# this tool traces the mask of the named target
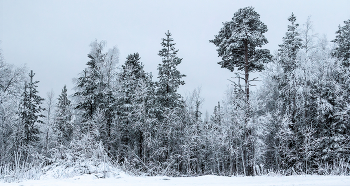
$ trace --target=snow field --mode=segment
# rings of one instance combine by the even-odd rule
[[[163,177],[159,176],[153,177],[139,177],[131,176],[121,173],[116,177],[103,179],[99,179],[96,175],[84,175],[66,179],[46,179],[44,178],[40,180],[29,180],[17,183],[0,183],[1,186],[74,186],[78,185],[85,186],[139,186],[145,185],[146,186],[194,186],[198,185],[203,186],[276,186],[350,186],[350,176],[318,176],[314,175],[300,176],[274,176],[276,177],[268,176],[244,177],[231,177],[215,176],[211,175],[195,177]]]

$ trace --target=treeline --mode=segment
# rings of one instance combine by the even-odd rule
[[[182,59],[178,57],[174,41],[169,31],[162,40],[159,54],[161,62],[158,66],[158,75],[155,82],[151,73],[145,72],[139,53],[129,54],[123,64],[119,67],[119,53],[116,47],[105,51],[105,42],[92,41],[85,69],[74,80],[75,86],[74,93],[69,96],[65,85],[57,100],[52,92],[48,93],[46,100],[40,97],[37,90],[38,82],[33,71],[28,74],[26,67],[18,68],[5,62],[1,55],[0,62],[0,125],[0,167],[23,162],[40,162],[44,166],[59,162],[68,162],[73,163],[84,159],[105,157],[94,152],[96,148],[103,149],[110,160],[130,171],[152,175],[162,174],[175,176],[213,174],[224,175],[258,175],[272,172],[286,174],[302,173],[313,174],[348,174],[350,170],[350,72],[350,20],[344,22],[344,26],[339,27],[332,45],[323,37],[318,37],[312,33],[312,23],[309,19],[301,30],[293,13],[289,18],[290,23],[277,52],[272,56],[269,50],[260,48],[269,41],[263,35],[268,27],[261,22],[259,14],[251,7],[238,10],[230,22],[225,22],[223,27],[211,42],[217,46],[218,55],[223,59],[219,64],[233,72],[244,71],[243,78],[239,72],[226,92],[224,100],[218,103],[211,115],[201,113],[200,109],[204,100],[200,94],[200,89],[195,89],[191,94],[184,97],[177,92],[178,88],[185,83],[183,79],[184,75],[177,68]],[[263,82],[259,89],[253,92],[249,89],[255,79],[249,79],[249,74],[255,71],[263,72]]]

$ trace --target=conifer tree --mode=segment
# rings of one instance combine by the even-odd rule
[[[249,85],[250,87],[249,72],[262,71],[264,68],[263,63],[266,63],[270,61],[272,57],[269,50],[265,49],[257,49],[268,43],[267,40],[263,34],[267,31],[267,26],[260,21],[260,15],[255,11],[253,7],[246,7],[238,10],[234,15],[231,21],[223,23],[224,27],[219,32],[211,42],[217,46],[218,56],[222,58],[222,61],[218,62],[222,68],[226,68],[233,72],[236,68],[239,70],[244,70],[245,76],[244,78],[245,82],[246,104],[245,122],[246,126],[250,117],[249,94]],[[253,165],[254,157],[250,157],[253,155],[254,149],[252,149],[251,141],[247,146],[246,156],[249,160],[249,164],[247,166],[248,170],[247,175],[254,175]],[[246,129],[246,132],[249,137],[252,133],[251,129]]]
[[[122,67],[123,70],[119,76],[120,90],[120,96],[117,100],[117,110],[119,126],[119,130],[121,133],[122,154],[120,159],[124,158],[128,150],[123,147],[132,147],[132,144],[139,143],[138,147],[138,151],[141,151],[142,147],[142,132],[136,127],[137,123],[138,115],[137,111],[138,105],[145,101],[137,97],[137,91],[139,88],[141,81],[146,82],[150,81],[148,74],[145,73],[143,69],[143,65],[140,61],[139,53],[129,54],[125,63]]]
[[[295,23],[296,19],[293,13],[288,19],[292,25],[288,25],[288,30],[285,37],[283,37],[283,44],[279,45],[278,54],[278,61],[281,65],[283,69],[283,75],[280,79],[280,84],[279,88],[281,91],[281,97],[284,102],[284,106],[281,110],[284,115],[286,110],[288,114],[291,118],[292,123],[295,123],[296,111],[296,87],[295,70],[297,67],[297,54],[302,46],[302,39],[298,36],[300,36],[299,32],[297,31],[299,24]]]
[[[337,124],[333,126],[333,131],[337,131],[338,135],[343,137],[348,136],[346,140],[347,142],[337,146],[341,148],[345,143],[350,144],[350,122],[349,124],[350,116],[350,107],[349,109],[350,101],[350,68],[350,19],[344,22],[345,24],[343,27],[339,26],[339,30],[336,33],[336,38],[332,42],[336,43],[336,47],[333,51],[331,55],[341,61],[341,73],[336,74],[336,81],[340,84],[342,88],[340,93],[339,91],[336,97],[341,97],[339,96],[341,93],[343,99],[338,98],[338,102],[344,102],[340,110],[338,105],[337,107],[339,112],[335,114],[337,119]],[[342,151],[345,153],[341,155],[350,154],[350,149]],[[348,105],[347,110],[343,105]],[[345,141],[342,137],[341,143]],[[334,141],[339,143],[340,140]],[[347,159],[350,161],[350,158]]]
[[[220,102],[218,102],[218,105],[214,107],[213,116],[211,117],[211,121],[216,125],[220,126],[221,124],[221,119],[222,115],[220,107]]]
[[[277,141],[281,142],[281,147],[290,148],[289,150],[283,150],[282,154],[289,154],[287,155],[282,155],[283,161],[287,162],[291,162],[286,166],[291,167],[295,166],[291,164],[296,163],[298,147],[296,145],[298,137],[294,137],[298,133],[296,121],[297,109],[296,102],[297,96],[296,91],[297,89],[295,73],[298,63],[297,59],[297,55],[299,51],[302,47],[302,40],[298,31],[297,31],[299,24],[295,23],[296,19],[293,13],[287,20],[290,21],[290,25],[288,25],[288,29],[285,36],[282,39],[283,43],[279,45],[278,54],[278,62],[281,66],[283,70],[282,74],[278,78],[279,100],[282,104],[279,109],[279,113],[288,121],[284,122],[287,126],[279,126],[278,128],[285,131],[280,131],[281,135],[277,135]],[[293,163],[289,160],[294,160]],[[279,122],[284,123],[282,121]]]
[[[62,90],[61,94],[59,96],[57,105],[56,118],[55,122],[54,127],[58,136],[58,144],[66,144],[72,140],[73,128],[72,124],[70,123],[72,115],[71,110],[71,102],[68,98],[67,92],[66,85],[65,85]]]
[[[76,91],[73,95],[75,99],[75,108],[78,112],[78,117],[76,121],[81,120],[79,123],[81,132],[77,134],[87,135],[86,134],[98,141],[101,140],[105,146],[107,151],[114,154],[116,140],[114,124],[115,118],[115,100],[117,91],[115,90],[116,86],[116,77],[115,66],[119,60],[119,50],[115,47],[104,54],[103,52],[106,42],[104,41],[99,42],[96,40],[90,44],[91,49],[88,55],[89,60],[86,65],[88,66],[80,75],[80,77],[76,79]],[[113,153],[111,150],[113,146]]]
[[[336,45],[336,47],[332,53],[332,56],[335,57],[341,61],[342,61],[342,65],[346,67],[350,67],[350,19],[346,21],[344,21],[345,25],[344,26],[340,26],[339,24],[339,28],[337,32],[336,30],[336,38],[333,40],[331,41],[334,42]]]
[[[157,86],[156,93],[158,101],[161,106],[165,108],[171,109],[179,107],[183,107],[183,103],[181,100],[181,95],[177,91],[180,85],[184,85],[186,83],[182,79],[186,75],[181,74],[177,67],[181,62],[182,58],[177,57],[178,50],[175,49],[173,41],[175,41],[171,37],[171,33],[169,32],[165,33],[166,37],[162,39],[162,43],[161,44],[163,48],[160,50],[158,55],[162,58],[162,63],[158,65],[158,75],[159,81],[157,82]]]
[[[178,50],[174,46],[175,44],[170,32],[168,30],[164,39],[163,37],[161,44],[162,48],[158,54],[162,59],[162,63],[158,65],[158,82],[156,82],[155,94],[156,98],[156,116],[158,120],[157,126],[158,130],[157,133],[158,143],[157,145],[161,152],[158,157],[158,161],[164,166],[168,166],[166,161],[172,161],[170,157],[179,157],[180,150],[179,150],[181,141],[180,139],[183,135],[183,123],[181,118],[184,118],[184,108],[185,104],[182,97],[177,91],[180,86],[186,84],[182,79],[186,75],[181,74],[177,67],[181,62],[182,58],[177,57]]]
[[[218,54],[222,59],[222,61],[217,63],[220,64],[222,68],[226,68],[233,72],[236,68],[239,70],[244,70],[245,74],[245,88],[247,100],[249,100],[249,73],[256,71],[262,71],[264,68],[263,63],[269,62],[272,57],[268,49],[255,49],[269,42],[267,40],[263,34],[267,31],[267,26],[260,21],[260,15],[255,11],[253,7],[247,7],[238,10],[234,15],[231,21],[223,23],[224,27],[220,30],[218,35],[215,35],[215,39],[209,41],[216,45]]]
[[[278,52],[279,61],[283,67],[284,73],[289,73],[294,70],[296,69],[297,65],[296,60],[298,51],[301,49],[302,45],[302,40],[300,37],[300,33],[297,31],[298,29],[299,24],[295,23],[296,19],[296,18],[292,12],[292,14],[288,19],[288,21],[292,24],[288,25],[288,30],[286,33],[285,37],[282,38],[283,42],[279,47]]]
[[[20,116],[24,126],[23,146],[31,145],[35,145],[35,143],[39,141],[39,132],[40,134],[39,128],[37,125],[38,123],[42,123],[44,122],[40,119],[46,116],[41,114],[41,110],[42,111],[45,109],[41,107],[42,102],[44,99],[39,96],[36,88],[38,87],[37,84],[40,81],[33,81],[34,74],[32,70],[29,75],[30,79],[30,82],[25,84],[25,88],[22,96],[23,98],[22,100]]]
[[[75,108],[76,109],[83,111],[82,115],[83,119],[83,123],[82,130],[83,133],[90,132],[98,127],[93,125],[91,122],[94,115],[101,105],[102,105],[104,96],[103,91],[106,85],[103,81],[103,75],[100,70],[101,64],[104,60],[105,56],[102,52],[103,48],[105,44],[104,42],[97,43],[97,41],[91,43],[91,50],[88,56],[91,59],[87,63],[88,68],[83,71],[82,76],[77,79],[77,86],[78,91],[73,95],[78,98],[78,102]]]

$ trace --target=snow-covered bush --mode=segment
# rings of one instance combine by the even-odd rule
[[[0,166],[0,180],[2,180],[5,182],[9,182],[25,180],[34,179],[39,179],[42,174],[42,170],[41,168],[43,165],[43,157],[38,153],[33,153],[29,155],[25,158],[24,157],[21,152],[14,153],[14,155],[15,163],[10,163]]]
[[[51,149],[51,156],[50,160],[49,165],[43,168],[44,177],[64,178],[76,176],[84,174],[93,174],[100,178],[109,177],[115,175],[118,171],[111,161],[106,152],[103,146],[102,142],[97,142],[88,134],[83,136],[81,140],[72,140],[70,144],[67,147],[62,145],[57,148]]]

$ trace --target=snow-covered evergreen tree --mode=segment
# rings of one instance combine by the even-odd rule
[[[113,86],[115,65],[118,61],[118,50],[115,48],[106,53],[102,52],[104,48],[106,43],[103,41],[99,42],[95,41],[90,44],[91,50],[87,57],[91,60],[87,62],[87,68],[82,72],[80,77],[76,81],[76,87],[77,91],[74,93],[77,103],[75,108],[82,111],[83,123],[82,128],[84,133],[95,130],[99,130],[100,126],[98,126],[90,122],[93,118],[96,111],[99,110],[105,114],[106,120],[105,126],[103,128],[109,131],[111,127],[111,123],[113,119],[113,115],[111,109],[113,98],[112,94]],[[107,132],[107,137],[111,132]]]
[[[332,56],[335,57],[341,61],[343,66],[348,67],[350,66],[350,23],[350,19],[346,21],[344,21],[345,25],[344,26],[340,26],[340,24],[337,32],[336,30],[336,38],[333,40],[331,41],[333,42],[337,45],[332,53]]]
[[[185,83],[182,79],[186,75],[181,74],[177,67],[181,62],[183,60],[177,56],[178,50],[175,49],[171,34],[168,30],[166,34],[166,38],[163,38],[161,44],[163,48],[159,51],[158,55],[162,58],[162,63],[158,65],[158,80],[155,84],[155,99],[156,97],[155,111],[158,121],[156,126],[157,130],[156,138],[158,142],[157,145],[158,151],[157,156],[157,160],[160,164],[158,165],[165,168],[175,161],[173,158],[181,156],[180,153],[180,145],[184,141],[180,139],[183,137],[184,125],[183,119],[185,118],[185,113],[184,108],[185,104],[181,95],[177,91],[180,85],[184,85]]]
[[[22,97],[21,110],[20,115],[24,130],[23,131],[22,145],[25,147],[35,146],[36,144],[39,140],[39,132],[40,134],[38,123],[42,123],[44,122],[40,119],[44,117],[46,117],[40,112],[44,110],[45,109],[41,107],[42,101],[45,100],[38,95],[37,86],[38,88],[37,83],[39,83],[39,81],[34,81],[33,78],[35,74],[34,74],[32,70],[29,75],[30,79],[30,83],[26,83],[24,91]]]
[[[72,116],[71,109],[71,102],[68,98],[67,90],[66,85],[65,85],[62,90],[61,94],[59,96],[56,110],[54,128],[55,132],[57,136],[57,143],[59,144],[68,145],[68,144],[72,139],[73,131],[73,127],[71,122]]]
[[[82,76],[77,79],[77,87],[78,91],[73,95],[79,98],[79,102],[75,108],[83,111],[83,117],[86,121],[92,119],[95,112],[100,105],[102,101],[103,96],[102,91],[105,85],[102,79],[103,74],[100,71],[100,65],[103,61],[105,56],[102,52],[103,48],[105,44],[104,42],[97,43],[97,41],[90,43],[91,50],[88,56],[91,59],[87,63],[88,68],[83,71]],[[85,126],[83,131],[90,130],[91,126],[87,128]]]
[[[238,10],[234,15],[231,21],[223,23],[224,27],[219,32],[211,42],[216,45],[218,54],[222,59],[222,61],[217,63],[220,64],[222,68],[226,68],[233,72],[236,68],[239,70],[244,70],[245,75],[244,80],[245,80],[246,106],[245,123],[247,126],[250,117],[249,98],[249,85],[250,87],[249,72],[262,71],[264,67],[263,63],[266,63],[270,61],[272,57],[269,50],[265,49],[257,49],[268,43],[267,40],[263,34],[267,31],[267,26],[260,21],[260,15],[255,11],[253,7],[246,7]],[[248,170],[246,174],[251,175],[254,174],[252,161],[249,159],[247,165]],[[254,149],[251,141],[246,146],[246,154],[253,154]],[[250,136],[252,132],[247,129],[248,136]],[[249,158],[249,155],[245,156]]]
[[[294,138],[298,131],[296,122],[297,108],[296,104],[297,94],[297,82],[296,78],[295,71],[298,66],[299,61],[297,60],[297,56],[299,51],[302,47],[302,40],[298,31],[299,24],[296,23],[296,18],[293,13],[288,19],[290,22],[285,37],[282,38],[283,43],[279,45],[278,54],[278,63],[282,66],[283,72],[278,78],[279,100],[281,104],[279,109],[279,113],[284,117],[287,122],[280,122],[282,123],[286,123],[286,126],[278,127],[284,132],[279,132],[284,135],[277,135],[277,138],[281,137],[284,139],[276,139],[282,147],[289,147],[290,149],[286,151],[282,152],[291,154],[283,156],[285,161],[291,162],[296,159],[296,154],[290,153],[298,151],[294,148],[298,148],[296,144],[297,142],[292,139],[297,139],[299,138]],[[288,165],[289,167],[294,165]]]
[[[238,10],[234,15],[231,21],[223,23],[224,27],[220,30],[218,35],[215,35],[215,39],[209,41],[216,45],[218,54],[222,59],[222,61],[217,63],[220,64],[222,68],[226,68],[233,72],[236,68],[239,70],[245,70],[245,86],[247,99],[249,100],[249,72],[260,71],[264,69],[263,63],[269,62],[272,57],[269,50],[265,49],[257,49],[268,43],[267,40],[263,34],[267,31],[267,26],[260,21],[260,15],[255,11],[253,7],[247,7]]]
[[[116,65],[119,60],[119,50],[115,47],[104,53],[102,52],[107,42],[103,41],[99,42],[96,40],[90,44],[91,50],[88,55],[89,60],[86,65],[89,66],[81,73],[79,78],[76,79],[76,92],[73,94],[75,103],[74,102],[75,110],[77,112],[75,121],[80,125],[79,134],[85,134],[89,133],[90,136],[96,140],[102,140],[106,150],[111,152],[116,142],[116,130],[114,126],[115,116],[115,108],[114,104],[117,94]],[[113,149],[113,154],[116,150],[114,147]]]
[[[117,100],[118,127],[121,134],[121,147],[120,151],[122,154],[119,160],[122,160],[127,154],[130,149],[134,149],[134,144],[138,143],[137,149],[140,151],[142,150],[142,141],[143,135],[137,126],[138,119],[140,119],[137,107],[145,101],[142,97],[138,97],[137,92],[140,86],[144,83],[150,82],[150,78],[148,74],[144,70],[138,53],[128,55],[125,65],[122,65],[122,71],[119,75],[120,95]],[[147,91],[147,87],[142,87],[146,88]]]
[[[290,20],[290,25],[288,25],[288,30],[286,33],[285,37],[282,38],[283,43],[279,46],[278,52],[279,61],[281,64],[284,71],[284,73],[289,73],[297,68],[297,54],[301,48],[302,46],[302,40],[298,31],[298,26],[300,25],[296,23],[296,18],[292,12],[292,14],[288,19],[289,22]]]
[[[180,85],[184,85],[186,83],[182,79],[186,75],[181,74],[177,67],[181,62],[182,58],[177,57],[178,50],[175,49],[173,41],[173,38],[171,38],[171,33],[169,32],[165,33],[166,37],[162,39],[162,43],[161,44],[163,48],[160,50],[158,55],[162,58],[162,63],[158,65],[158,77],[159,79],[156,85],[157,86],[156,90],[157,100],[161,107],[171,109],[181,107],[183,107],[183,103],[181,100],[181,95],[177,91]]]

